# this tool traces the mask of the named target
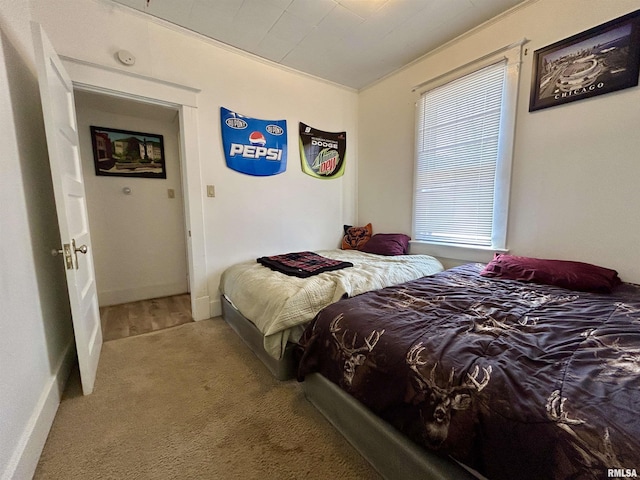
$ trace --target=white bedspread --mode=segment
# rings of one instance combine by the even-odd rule
[[[323,273],[307,278],[299,278],[279,273],[259,264],[255,260],[230,266],[221,277],[220,290],[245,317],[251,320],[265,336],[264,345],[267,352],[276,359],[281,358],[288,340],[297,341],[302,331],[303,325],[312,320],[322,308],[341,299],[345,295],[352,296],[372,290],[402,283],[442,271],[443,267],[436,258],[426,255],[383,256],[352,250],[323,250],[315,252],[325,257],[353,263],[353,267]]]

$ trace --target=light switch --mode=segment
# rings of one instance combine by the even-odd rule
[[[213,185],[207,185],[207,196],[210,197],[215,197],[215,186]]]
[[[168,198],[172,199],[175,198],[175,190],[173,189],[168,189]]]

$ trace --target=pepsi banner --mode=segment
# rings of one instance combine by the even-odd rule
[[[346,132],[341,132],[335,133],[318,130],[311,127],[300,122],[299,126],[300,140],[300,154],[302,166],[302,170],[309,175],[318,178],[336,178],[342,176],[345,168],[346,138]]]
[[[245,117],[221,106],[220,110],[223,146],[228,167],[239,172],[255,176],[266,176],[279,174],[286,170],[287,151],[286,146],[287,141],[286,120],[264,120]]]

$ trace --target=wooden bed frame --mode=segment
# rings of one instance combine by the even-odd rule
[[[302,386],[306,397],[373,467],[386,480],[416,480],[487,480],[483,476],[452,459],[442,457],[421,448],[399,432],[389,424],[372,413],[358,401],[321,375],[314,373],[306,376]]]
[[[253,323],[241,314],[230,302],[223,294],[221,297],[222,317],[240,337],[251,350],[265,365],[274,376],[280,381],[292,379],[296,376],[297,366],[293,355],[294,344],[288,343],[283,356],[280,360],[275,359],[265,351],[263,342],[264,336]]]

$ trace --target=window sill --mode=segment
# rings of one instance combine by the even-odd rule
[[[509,249],[500,249],[471,245],[437,243],[411,240],[410,243],[410,253],[417,254],[427,254],[439,258],[450,259],[458,263],[478,262],[487,263],[493,259],[494,253],[506,253]]]

